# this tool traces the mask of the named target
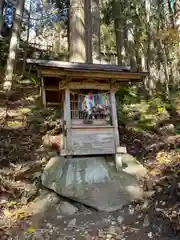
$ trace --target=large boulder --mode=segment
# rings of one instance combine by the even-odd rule
[[[69,198],[84,204],[102,211],[113,211],[121,208],[125,205],[136,199],[142,198],[143,193],[136,181],[136,178],[127,173],[123,172],[124,171],[118,172],[116,171],[115,167],[110,166],[103,157],[81,157],[68,159],[63,157],[52,157],[43,171],[42,178],[42,184],[46,187],[67,198]]]

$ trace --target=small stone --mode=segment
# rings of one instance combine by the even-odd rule
[[[49,223],[46,224],[48,228],[52,228],[52,225]]]
[[[117,235],[116,238],[116,240],[123,240],[124,239],[125,240],[125,238],[122,238],[122,235]]]
[[[116,232],[116,228],[114,226],[110,226],[112,227],[109,227],[108,232],[110,234],[115,234]]]
[[[101,230],[98,232],[98,236],[101,238],[104,238],[105,236],[104,232]]]
[[[125,219],[121,216],[120,215],[117,219],[117,221],[119,224],[123,224],[122,223],[124,220]]]
[[[143,214],[141,214],[136,217],[139,219],[141,219],[143,216]]]
[[[143,227],[145,227],[145,228],[149,226],[150,225],[148,215],[146,215],[144,219]]]
[[[154,184],[153,180],[149,178],[150,179],[146,179],[146,181],[145,184],[146,182],[147,191],[152,191],[154,188]]]
[[[116,233],[118,234],[122,233],[122,231],[120,227],[116,227]]]
[[[111,239],[112,237],[112,235],[111,234],[107,234],[107,239]]]
[[[159,128],[158,130],[159,134],[166,136],[170,135],[174,135],[176,132],[175,126],[172,124],[167,124],[164,126]]]
[[[106,219],[104,219],[104,223],[109,224],[110,224],[111,220],[108,218]]]
[[[59,206],[58,207],[59,209],[58,210],[64,215],[71,215],[75,214],[78,210],[78,208],[77,208],[68,202],[61,202]]]
[[[68,228],[74,228],[76,225],[76,219],[75,218],[71,220],[68,225]]]
[[[111,223],[112,225],[116,225],[116,221],[112,221]]]
[[[148,235],[148,237],[152,239],[153,237],[153,236],[152,232],[150,232],[146,235]]]
[[[133,206],[129,206],[129,210],[128,208],[129,212],[129,214],[132,215],[134,214],[134,208],[131,207]]]

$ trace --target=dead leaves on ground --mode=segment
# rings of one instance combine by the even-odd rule
[[[16,206],[16,208],[11,210],[7,209],[5,209],[3,210],[3,214],[5,218],[5,220],[6,218],[8,222],[12,224],[31,216],[32,214],[33,213],[29,212],[29,208],[26,206],[25,206],[18,208],[18,206]]]
[[[149,163],[149,166],[148,166],[150,170],[149,173],[150,175],[155,176],[161,175],[168,172],[174,173],[176,176],[176,174],[180,174],[180,151],[174,150],[170,150],[172,151],[161,151],[157,153],[156,158],[154,162]]]
[[[8,196],[12,198],[16,199],[14,198],[19,198],[21,194],[21,193],[18,188],[14,187],[11,182],[8,181],[3,179],[0,179],[0,192],[1,194],[4,193],[8,195],[10,195]]]
[[[30,178],[33,180],[36,176],[40,176],[39,174],[37,175],[37,173],[41,173],[42,167],[43,164],[46,163],[46,159],[44,158],[40,161],[39,161],[31,163],[30,164],[25,166],[20,169],[18,169],[15,173],[14,177],[16,181]]]

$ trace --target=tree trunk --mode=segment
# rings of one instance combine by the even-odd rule
[[[4,4],[4,0],[1,0],[0,3],[0,36],[2,31],[4,21],[3,14]]]
[[[123,3],[119,0],[114,0],[113,3],[113,13],[114,23],[116,39],[116,46],[117,52],[118,64],[121,65],[123,64],[123,52],[124,34],[124,23],[123,14],[122,6],[123,8]]]
[[[161,28],[162,30],[163,28],[164,26],[166,30],[172,26],[171,18],[169,10],[169,5],[167,0],[159,0],[158,3],[158,10],[159,14],[158,25],[158,36]],[[165,79],[165,83],[166,97],[168,100],[169,96],[169,91],[170,75],[169,66],[171,63],[172,62],[167,60],[169,60],[169,53],[167,43],[161,39],[159,39],[159,43],[161,51],[160,51],[162,56]],[[162,8],[163,2],[164,4],[164,8]],[[171,66],[170,67],[171,69]]]
[[[171,5],[171,0],[167,0],[168,2],[168,8],[169,12],[170,16],[169,14],[171,25],[172,28],[175,28],[174,13],[174,11]]]
[[[141,42],[141,32],[140,30],[141,26],[141,22],[137,21],[134,27],[134,45],[136,61],[136,70],[139,71],[145,71],[144,61],[145,59],[143,55],[143,44]],[[140,14],[139,10],[139,6],[137,4],[136,9],[136,19],[138,19]]]
[[[92,22],[91,5],[91,0],[84,0],[84,6],[85,28],[85,38],[86,54],[86,63],[90,63],[94,62],[92,60]]]
[[[133,21],[131,20],[129,20],[128,27],[128,40],[129,50],[128,48],[130,63],[131,69],[132,71],[136,71],[137,70],[136,67],[137,69],[136,64],[136,54],[135,49],[134,34],[134,30]]]
[[[23,62],[23,66],[22,71],[24,75],[26,67],[26,62],[28,47],[29,42],[30,28],[30,21],[32,6],[32,0],[30,0],[30,4],[28,16],[28,24],[27,29],[28,27],[27,32],[27,37],[24,51]]]
[[[129,49],[128,36],[128,32],[127,21],[129,20],[125,19],[124,24],[123,34],[124,42],[124,61],[126,65],[130,65],[129,53]]]
[[[84,0],[72,0],[70,1],[69,18],[69,44],[70,62],[84,62],[86,61],[86,57],[85,38],[85,30],[84,11]]]
[[[164,14],[164,18],[166,22],[166,25],[172,28],[174,28],[174,19],[173,15],[174,15],[172,11],[170,0],[163,0],[162,2],[161,9],[163,5]]]
[[[175,0],[175,26],[177,30],[178,34],[179,42],[179,53],[180,51],[180,0]]]
[[[147,37],[147,66],[147,70],[150,74],[149,75],[146,79],[145,84],[145,86],[149,93],[149,95],[152,95],[152,90],[155,88],[153,78],[151,76],[151,62],[152,58],[151,55],[151,51],[153,47],[152,35],[151,24],[151,2],[149,0],[145,0],[145,4],[146,18]]]
[[[99,62],[101,62],[101,57],[100,40],[100,9],[100,5],[99,0],[92,0],[92,38],[93,54],[94,58]]]
[[[142,68],[142,49],[140,41],[140,35],[136,24],[134,32],[134,47],[135,51],[136,63],[136,67],[137,71],[143,71]]]
[[[20,38],[21,26],[22,19],[24,8],[24,4],[25,0],[17,0],[16,7],[15,18],[13,23],[13,27],[12,34],[10,42],[8,59],[7,60],[7,64],[5,74],[5,80],[3,86],[4,90],[9,91],[10,91],[12,86],[13,80],[13,74],[16,62],[17,50],[18,43]]]

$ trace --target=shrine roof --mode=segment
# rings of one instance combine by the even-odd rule
[[[132,71],[130,66],[125,66],[106,64],[91,64],[83,63],[71,62],[55,61],[51,60],[31,59],[27,59],[27,64],[31,64],[37,68],[43,76],[49,76],[56,77],[60,76],[65,75],[73,77],[78,77],[78,75],[85,77],[102,78],[109,78],[118,80],[122,81],[123,80],[127,81],[130,80],[139,81],[143,81],[144,78],[149,75],[147,72],[144,72]]]

